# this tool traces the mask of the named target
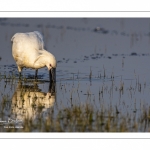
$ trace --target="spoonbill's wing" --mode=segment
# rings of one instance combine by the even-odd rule
[[[44,48],[44,43],[42,34],[38,31],[34,31],[34,35],[35,33],[38,39],[39,42],[40,40],[39,45],[40,45],[39,50],[43,50]]]
[[[43,37],[41,33],[37,31],[33,31],[35,32],[20,33],[16,33],[11,39],[12,42],[16,44],[18,45],[16,46],[20,46],[23,47],[18,49],[22,49],[24,46],[27,50],[27,48],[39,50],[43,50],[44,48],[44,44]]]
[[[43,37],[40,32],[36,31],[32,32],[22,33],[17,33],[12,37],[11,41],[13,42],[12,49],[12,54],[13,56],[16,61],[17,65],[21,66],[30,67],[32,68],[33,66],[33,64],[37,58],[42,52],[44,48],[44,44]]]

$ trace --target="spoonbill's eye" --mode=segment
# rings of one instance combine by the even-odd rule
[[[50,66],[51,67],[52,67],[51,63]]]

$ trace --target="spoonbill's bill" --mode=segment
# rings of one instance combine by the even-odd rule
[[[12,53],[14,60],[15,60],[18,67],[19,74],[21,77],[21,72],[23,68],[31,68],[36,70],[35,73],[35,78],[37,79],[38,68],[39,69],[45,67],[47,67],[49,71],[50,82],[51,81],[56,82],[56,69],[57,63],[55,58],[54,55],[44,49],[44,44],[43,37],[40,32],[36,31],[33,32],[23,33],[17,33],[12,37],[11,41],[13,42],[12,47]]]

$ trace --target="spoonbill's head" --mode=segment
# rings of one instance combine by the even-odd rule
[[[56,80],[56,72],[57,62],[53,54],[52,54],[45,50],[42,50],[41,53],[34,62],[34,68],[38,69],[46,66],[48,68],[49,72],[50,81],[53,82],[57,81]]]

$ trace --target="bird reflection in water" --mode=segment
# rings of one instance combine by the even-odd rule
[[[50,113],[55,102],[55,84],[54,82],[50,82],[49,87],[49,89],[47,93],[42,92],[39,88],[37,84],[33,85],[23,85],[22,82],[19,82],[16,90],[12,98],[12,105],[11,105],[13,117],[17,119],[22,120],[24,123],[29,121],[32,122],[32,125],[36,125],[39,124],[39,119],[41,124],[42,121],[43,123],[48,119],[50,119]]]

